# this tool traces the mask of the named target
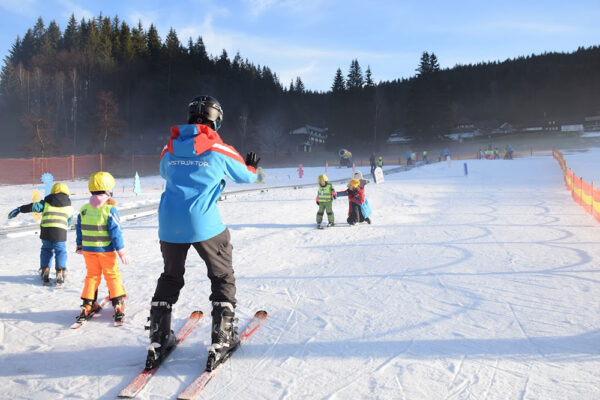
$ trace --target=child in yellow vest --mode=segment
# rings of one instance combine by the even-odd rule
[[[71,225],[74,212],[69,198],[70,194],[68,187],[65,183],[55,183],[51,189],[51,193],[42,200],[38,202],[23,205],[11,211],[8,216],[9,219],[16,217],[19,213],[42,212],[42,217],[40,227],[40,238],[42,241],[42,246],[40,256],[40,268],[39,272],[42,280],[46,285],[50,283],[50,271],[52,259],[55,256],[56,281],[57,285],[62,285],[66,277],[66,272],[67,252],[66,247],[67,231]]]
[[[110,173],[101,171],[93,174],[89,177],[88,187],[92,195],[89,202],[82,207],[77,219],[76,232],[77,253],[83,254],[85,260],[87,272],[81,297],[83,301],[81,315],[76,319],[80,322],[89,318],[90,313],[98,311],[97,292],[103,274],[109,291],[109,295],[115,310],[114,318],[116,325],[121,325],[124,317],[124,301],[126,294],[121,278],[121,273],[118,267],[117,256],[118,254],[123,264],[128,264],[129,260],[123,244],[119,215],[115,207],[116,203],[112,197],[112,191],[116,183],[114,178]]]

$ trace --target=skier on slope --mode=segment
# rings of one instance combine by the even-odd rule
[[[218,101],[210,96],[200,96],[193,99],[188,105],[188,124],[171,127],[171,138],[162,151],[160,165],[160,174],[167,181],[159,206],[159,231],[160,247],[164,262],[164,271],[159,277],[151,305],[148,329],[151,343],[146,360],[146,368],[151,369],[162,361],[166,352],[175,342],[175,335],[171,328],[171,317],[172,307],[178,300],[180,291],[184,285],[185,260],[189,249],[192,245],[206,264],[211,282],[212,319],[211,344],[206,368],[211,371],[225,355],[239,344],[234,310],[236,306],[236,290],[229,231],[222,222],[216,204],[224,187],[226,176],[239,183],[251,183],[257,180],[256,168],[260,160],[254,152],[247,153],[245,161],[234,148],[224,143],[217,133],[223,119],[223,111]]]
[[[365,222],[371,225],[370,215],[371,211],[365,196],[364,188],[360,186],[360,181],[357,179],[353,179],[349,182],[347,190],[337,192],[337,196],[348,196],[349,208],[347,221],[349,225],[355,225],[356,223]]]
[[[104,275],[109,292],[109,296],[115,311],[114,318],[116,324],[122,324],[124,316],[124,301],[126,294],[122,281],[117,259],[117,254],[124,265],[129,263],[129,258],[125,249],[121,231],[119,215],[115,207],[116,203],[112,196],[112,192],[116,184],[114,177],[108,172],[100,171],[90,175],[88,183],[88,189],[92,195],[89,201],[80,209],[76,225],[76,252],[84,256],[87,271],[81,296],[83,301],[78,321],[86,320],[91,312],[97,311],[100,307],[96,300],[102,275]]]
[[[317,227],[321,229],[321,223],[323,219],[323,214],[327,212],[328,223],[327,227],[334,226],[335,223],[334,218],[334,213],[332,207],[333,200],[336,199],[336,194],[335,190],[325,174],[321,174],[323,175],[319,175],[318,180],[319,186],[317,194],[316,203],[319,207],[318,211],[316,215]]]
[[[39,272],[43,282],[47,285],[49,282],[50,268],[53,256],[55,256],[56,284],[63,284],[66,277],[66,266],[67,256],[66,245],[67,231],[71,224],[74,211],[71,205],[69,187],[64,183],[55,183],[51,189],[51,193],[39,202],[22,205],[11,211],[8,216],[9,219],[15,218],[19,213],[40,212],[42,213],[40,228],[40,238],[42,242],[40,257],[40,267]]]

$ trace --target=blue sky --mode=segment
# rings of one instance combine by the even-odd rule
[[[505,59],[548,51],[574,51],[579,46],[600,45],[600,1],[482,1],[320,0],[183,0],[169,2],[130,0],[118,1],[64,0],[0,0],[0,59],[4,59],[17,35],[23,36],[27,28],[33,27],[38,15],[47,23],[54,19],[63,30],[71,13],[78,18],[97,16],[100,12],[111,17],[117,15],[132,25],[141,20],[145,28],[154,22],[163,38],[172,26],[184,44],[188,37],[202,36],[209,53],[217,56],[225,48],[232,58],[237,52],[255,64],[267,65],[277,74],[284,86],[299,75],[308,89],[325,91],[330,88],[336,69],[341,68],[345,76],[351,61],[356,58],[364,70],[370,65],[375,82],[413,76],[422,51],[435,52],[443,68],[464,64]]]

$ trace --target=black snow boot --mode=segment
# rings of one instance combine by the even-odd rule
[[[115,314],[113,316],[115,324],[115,325],[119,326],[123,324],[124,320],[125,314],[124,315],[125,307],[124,300],[125,296],[121,296],[111,299],[113,307],[114,307]]]
[[[59,285],[63,284],[65,282],[66,276],[66,269],[57,269],[56,272],[56,284]]]
[[[164,301],[152,302],[149,320],[149,325],[145,328],[149,330],[149,335],[151,343],[148,349],[146,364],[146,369],[152,369],[158,365],[174,345],[176,340],[174,332],[171,329],[171,304]]]
[[[234,307],[232,303],[226,302],[213,302],[212,319],[211,345],[208,349],[209,353],[206,368],[210,372],[227,359],[231,352],[237,348],[240,342],[238,337]]]
[[[50,282],[50,268],[48,267],[43,267],[45,268],[40,268],[39,273],[43,283],[45,284],[49,284]]]
[[[83,302],[81,306],[81,310],[80,315],[75,319],[79,322],[84,321],[82,320],[87,320],[94,314],[100,310],[100,305],[94,300],[87,299],[83,299]]]

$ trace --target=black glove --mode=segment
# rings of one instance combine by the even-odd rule
[[[9,212],[8,217],[8,219],[11,219],[16,217],[20,212],[20,207],[17,207],[17,208]]]
[[[319,205],[320,204],[318,199],[317,201],[316,199],[316,204]]]
[[[245,163],[248,167],[249,166],[256,168],[257,167],[260,160],[259,156],[258,158],[255,152],[248,152],[246,156]]]

